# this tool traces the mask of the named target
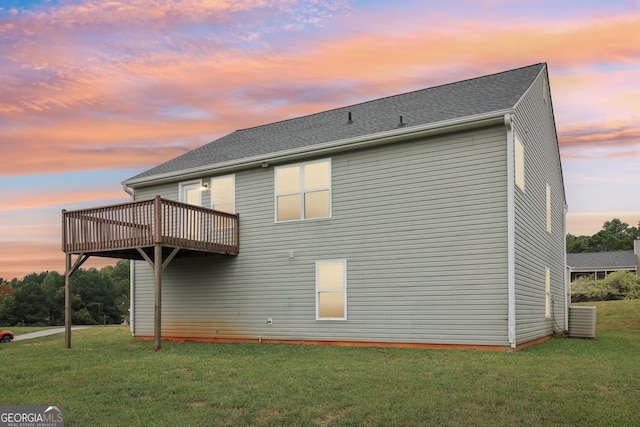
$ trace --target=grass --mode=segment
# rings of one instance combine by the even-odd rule
[[[152,341],[133,340],[126,327],[98,327],[74,332],[72,350],[64,350],[62,335],[0,345],[1,361],[0,401],[2,405],[64,405],[66,426],[156,425],[223,426],[251,425],[340,426],[470,426],[557,425],[616,426],[637,425],[640,396],[640,300],[589,304],[598,306],[598,339],[592,340],[557,338],[515,353],[449,350],[337,347],[276,344],[216,344],[163,342],[162,352],[154,353]]]

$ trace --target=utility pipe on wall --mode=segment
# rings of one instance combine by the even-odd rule
[[[508,113],[504,115],[504,121],[507,132],[507,212],[507,242],[508,292],[508,341],[512,349],[516,347],[515,279],[515,197],[514,193],[515,189],[515,165],[514,142],[514,134],[512,124],[512,114]]]

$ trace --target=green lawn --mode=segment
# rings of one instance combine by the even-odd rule
[[[72,350],[64,350],[62,335],[0,345],[0,405],[64,405],[66,426],[235,426],[239,425],[352,426],[507,426],[520,425],[633,426],[640,422],[640,300],[591,304],[598,306],[598,339],[592,340],[557,338],[515,353],[450,350],[339,347],[275,344],[216,344],[163,342],[162,352],[154,353],[153,342],[132,339],[126,327],[97,327],[74,332]]]

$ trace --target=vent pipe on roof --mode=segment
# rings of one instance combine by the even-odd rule
[[[401,116],[403,115],[399,116],[399,123],[397,127],[399,128],[405,126],[405,123],[403,121],[403,116]]]
[[[347,124],[352,124],[353,122],[352,117],[352,113],[350,112],[348,112],[348,120]]]

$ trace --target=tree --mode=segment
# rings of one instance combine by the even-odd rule
[[[130,262],[127,260],[120,260],[113,266],[104,267],[101,272],[110,278],[113,284],[115,292],[115,303],[118,308],[121,319],[129,319],[129,310],[130,300],[129,296],[130,276]]]
[[[6,283],[2,283],[0,286],[0,325],[12,325],[16,322],[15,313],[15,290]]]
[[[64,325],[65,287],[64,275],[54,272],[31,273],[20,280],[15,278],[8,282],[0,280],[0,325],[12,326],[17,324],[24,325]],[[94,268],[88,270],[80,269],[73,274],[71,289],[72,322],[78,324],[102,324],[105,319],[107,323],[120,323],[123,317],[128,314],[129,302],[129,261],[120,261],[114,266],[103,267],[100,271]]]
[[[602,229],[592,236],[575,236],[571,234],[567,234],[566,239],[567,253],[598,252],[629,250],[633,249],[633,241],[640,236],[640,221],[637,227],[631,227],[616,217],[610,221],[607,221],[603,224]]]
[[[11,296],[12,298],[15,294],[15,290],[12,287],[5,283],[1,283],[3,284],[0,284],[0,298],[2,298],[6,296]]]
[[[593,252],[593,249],[591,245],[591,237],[583,236],[575,236],[571,234],[567,234],[566,238],[567,246],[567,253],[572,253]]]
[[[120,313],[118,308],[115,303],[115,292],[111,278],[108,274],[102,275],[95,267],[87,270],[78,270],[74,275],[72,282],[72,292],[76,295],[80,297],[74,310],[80,310],[84,308],[88,309],[92,324],[102,324],[105,318],[109,320],[109,323],[120,323]]]
[[[42,282],[47,273],[34,274],[34,273],[24,277],[19,286],[15,288],[15,301],[16,305],[14,314],[18,323],[25,325],[48,325],[48,308],[45,295],[41,287]]]
[[[64,277],[56,272],[49,272],[43,280],[41,286],[43,293],[45,297],[49,320],[49,325],[60,325],[64,324],[65,285],[65,281]]]

